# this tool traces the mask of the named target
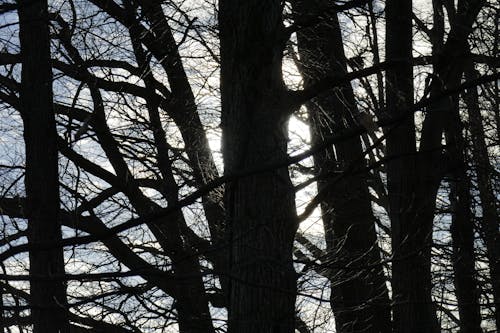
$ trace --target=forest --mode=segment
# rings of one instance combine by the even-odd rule
[[[500,62],[499,51],[500,3],[494,0],[0,0],[0,328],[6,333],[385,333],[498,332],[500,328]]]

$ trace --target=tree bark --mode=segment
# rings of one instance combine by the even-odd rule
[[[51,279],[55,275],[64,275],[63,249],[59,246],[49,250],[40,250],[36,248],[37,244],[52,242],[57,245],[62,238],[59,220],[59,190],[57,136],[55,118],[53,107],[52,78],[52,71],[50,57],[50,44],[48,22],[48,6],[46,0],[19,1],[20,40],[22,63],[22,72],[20,96],[21,109],[24,125],[24,135],[26,151],[26,170],[25,181],[28,211],[28,240],[31,247],[29,251],[30,267],[30,302],[34,333],[69,333],[69,324],[67,313],[66,287],[64,281]]]
[[[237,179],[226,185],[225,203],[227,218],[230,269],[229,316],[229,333],[290,333],[294,332],[295,320],[296,277],[292,261],[292,250],[297,224],[293,187],[290,180],[287,168],[280,168]],[[281,65],[283,49],[286,38],[283,30],[281,1],[275,0],[264,1],[254,0],[236,1],[220,0],[219,19],[221,46],[221,74],[223,151],[226,174],[286,159],[287,153],[287,121],[291,111],[284,98],[286,91],[282,80]]]
[[[495,306],[495,321],[498,329],[500,326],[500,244],[498,206],[497,200],[492,186],[494,181],[492,172],[494,169],[490,163],[489,159],[481,113],[479,107],[479,99],[477,88],[473,88],[468,90],[465,96],[465,100],[469,117],[472,146],[473,165],[477,175],[477,179],[482,211],[481,233],[486,244],[487,254],[488,259]],[[465,77],[469,80],[477,79],[478,75],[471,63],[466,66]]]
[[[422,199],[429,198],[435,198],[435,193],[440,183],[442,174],[439,170],[450,172],[455,177],[452,186],[452,193],[456,209],[452,221],[451,231],[453,239],[453,250],[454,268],[456,272],[455,281],[461,321],[461,331],[467,331],[476,332],[481,330],[480,325],[481,320],[478,304],[477,286],[474,275],[474,269],[473,229],[471,223],[469,208],[470,197],[468,180],[465,163],[465,151],[462,135],[457,96],[448,96],[441,98],[427,107],[420,143],[420,150],[418,167],[421,180]],[[455,89],[460,83],[466,62],[469,47],[467,39],[472,29],[472,25],[484,3],[482,0],[471,0],[459,2],[457,10],[447,7],[451,29],[444,43],[444,23],[442,7],[445,3],[439,0],[433,2],[434,8],[435,26],[432,31],[433,53],[433,64],[435,77],[432,81],[430,88],[431,98],[439,97],[445,89]],[[443,130],[447,136],[447,153],[445,154],[441,143]],[[431,210],[431,201],[426,204]],[[448,159],[443,158],[447,155]]]
[[[437,320],[431,296],[430,250],[432,242],[432,226],[435,197],[432,179],[428,179],[420,172],[416,155],[416,145],[414,120],[412,115],[408,115],[401,123],[397,124],[387,139],[387,156],[391,159],[387,164],[387,178],[389,202],[389,213],[392,229],[392,249],[393,253],[392,274],[393,304],[394,331],[399,333],[438,332]],[[386,71],[386,103],[389,116],[396,117],[413,105],[412,37],[412,0],[388,0],[386,4],[386,60],[395,63]]]
[[[356,160],[361,159],[359,167],[363,167],[363,153],[361,140],[359,136],[314,154],[315,169],[320,178],[318,182],[318,191],[328,191],[321,206],[328,256],[326,266],[330,270],[331,296],[331,306],[335,316],[337,332],[389,332],[391,325],[390,305],[375,228],[375,223],[365,174],[348,175],[333,187],[329,183],[336,171],[341,171]],[[309,28],[299,30],[297,35],[300,58],[300,67],[306,89],[325,76],[341,76],[347,72],[347,68],[340,27],[336,13],[322,16],[322,22]],[[311,134],[313,144],[322,142],[324,138],[355,124],[355,117],[359,112],[355,104],[354,93],[349,83],[334,90],[323,94],[307,104],[311,126]],[[295,1],[294,6],[296,24],[300,24],[300,20],[318,16],[329,8],[323,1]]]
[[[446,133],[447,146],[450,154],[449,172],[451,176],[450,187],[450,201],[452,213],[451,233],[452,239],[452,259],[454,274],[455,293],[457,298],[461,333],[481,333],[481,317],[479,303],[480,291],[477,285],[474,255],[474,224],[471,209],[472,204],[470,179],[467,173],[466,153],[459,111],[458,98],[453,98],[452,115]]]
[[[420,165],[421,172],[429,179],[435,178],[433,187],[439,186],[440,178],[440,173],[435,171],[439,163],[445,165],[446,171],[450,176],[450,201],[452,213],[452,222],[450,228],[452,239],[452,261],[454,272],[454,282],[460,318],[460,332],[481,332],[481,318],[479,304],[479,291],[475,275],[474,246],[474,231],[471,210],[470,181],[467,174],[466,156],[459,111],[458,96],[451,96],[443,98],[429,106],[422,136],[421,149],[423,153],[420,157],[424,160]],[[431,32],[433,63],[435,72],[443,79],[442,84],[432,84],[430,94],[434,97],[439,96],[445,87],[455,87],[460,83],[461,71],[457,65],[461,62],[452,56],[452,61],[443,62],[443,57],[449,58],[449,53],[443,53],[445,46],[448,50],[461,39],[450,39],[444,44],[445,22],[442,0],[433,0],[434,24]],[[440,138],[443,130],[445,131],[447,148],[447,159],[442,159]],[[454,26],[456,21],[454,12],[449,12],[450,23]],[[448,12],[453,9],[448,6]]]
[[[441,143],[443,131],[452,118],[452,105],[450,97],[442,97],[427,108],[421,136],[418,154],[416,154],[413,118],[409,114],[405,124],[399,124],[387,140],[387,152],[389,157],[398,158],[387,163],[390,215],[392,226],[392,243],[394,256],[393,269],[393,286],[395,332],[437,332],[438,326],[431,295],[430,254],[435,203],[438,188],[446,167]],[[413,100],[411,66],[411,1],[388,1],[386,8],[386,60],[400,62],[387,71],[387,108],[390,116],[397,115],[398,109],[407,110]],[[430,88],[431,98],[437,99],[445,89],[454,89],[460,82],[467,46],[467,38],[472,30],[472,25],[483,4],[483,0],[470,0],[458,3],[458,9],[451,22],[452,27],[446,41],[441,48],[442,36],[434,36],[433,61],[435,77],[432,81]],[[439,30],[439,24],[435,32]]]

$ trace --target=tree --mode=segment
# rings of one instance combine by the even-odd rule
[[[58,244],[61,240],[61,226],[59,222],[59,187],[57,137],[52,96],[52,71],[50,57],[50,47],[47,2],[43,0],[19,1],[20,45],[21,49],[22,75],[20,89],[20,109],[24,125],[25,152],[26,156],[25,179],[27,206],[29,254],[30,266],[30,304],[34,333],[48,332],[58,332],[69,333],[69,325],[67,314],[66,288],[63,280],[51,278],[52,276],[64,274],[64,265],[63,252],[60,246],[47,249],[47,244]]]
[[[495,87],[497,6],[493,1],[432,1],[433,6],[407,1],[333,1],[223,1],[67,0],[48,3],[50,60],[47,64],[28,71],[32,77],[52,75],[52,114],[59,158],[58,181],[58,223],[65,238],[37,245],[26,237],[30,194],[20,183],[30,171],[18,141],[30,127],[23,124],[24,77],[23,50],[43,42],[42,37],[20,47],[15,3],[0,4],[2,49],[0,53],[0,178],[2,327],[8,331],[30,331],[36,319],[28,282],[37,278],[29,275],[28,252],[44,250],[66,255],[56,273],[39,281],[66,286],[64,312],[73,332],[306,332],[355,331],[436,332],[495,330],[495,203],[499,187],[494,153],[498,149]]]
[[[281,75],[281,65],[286,36],[283,24],[281,1],[247,1],[221,1],[219,13],[221,48],[221,84],[223,147],[225,173],[229,174],[260,167],[264,164],[283,161],[287,156],[287,122],[293,110]],[[293,242],[297,226],[293,187],[286,167],[267,170],[258,174],[243,177],[226,184],[225,204],[229,246],[229,332],[294,332],[296,280],[292,257]]]
[[[432,231],[433,206],[437,189],[434,178],[419,169],[431,161],[420,162],[416,154],[416,144],[414,120],[410,113],[400,124],[395,125],[394,133],[387,137],[387,155],[395,158],[387,164],[387,184],[389,199],[389,209],[392,231],[392,246],[394,257],[392,273],[392,280],[394,308],[394,325],[397,332],[437,331],[437,320],[431,298],[430,251],[432,244]],[[412,1],[388,1],[386,7],[386,59],[397,63],[386,71],[386,97],[388,114],[395,118],[413,106],[412,27]],[[433,156],[436,152],[423,150],[426,157]]]
[[[498,258],[497,253],[499,248],[498,241],[498,215],[492,188],[495,181],[491,174],[492,168],[489,161],[487,148],[485,142],[485,136],[480,114],[479,105],[480,105],[477,93],[477,88],[472,88],[467,91],[464,99],[467,106],[467,111],[469,119],[472,144],[472,154],[474,162],[474,168],[477,174],[477,179],[480,199],[483,212],[483,219],[481,226],[482,233],[485,240],[489,262],[493,293],[494,303],[498,304],[499,297],[498,292],[500,288],[498,285]],[[477,79],[477,72],[468,63],[465,72],[465,76],[469,79]],[[496,310],[496,315],[495,320],[498,328],[500,322],[499,315],[500,311]]]
[[[336,327],[339,332],[349,332],[363,330],[378,332],[386,332],[391,329],[390,307],[375,226],[366,174],[355,169],[366,168],[361,137],[354,136],[348,140],[316,153],[314,157],[315,166],[318,177],[318,189],[323,198],[321,205],[327,250],[325,267],[329,260],[332,264],[328,274],[331,285],[331,306],[336,318]],[[347,74],[347,60],[343,49],[341,30],[337,15],[333,8],[324,2],[296,1],[294,5],[296,24],[301,25],[301,18],[306,26],[297,33],[300,62],[299,66],[304,79],[304,86],[307,88],[326,75],[339,76]],[[307,103],[313,144],[317,144],[333,133],[341,132],[358,123],[357,118],[365,116],[357,108],[351,84],[347,83],[332,91],[327,92]],[[311,27],[307,27],[308,19],[316,19],[321,12],[327,12],[320,23]],[[335,173],[347,169],[348,175],[339,181],[332,184]]]

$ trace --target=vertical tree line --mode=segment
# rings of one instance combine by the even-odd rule
[[[321,209],[327,248],[326,267],[329,261],[333,267],[329,269],[331,288],[330,302],[336,318],[336,327],[339,332],[350,332],[368,329],[374,332],[386,332],[391,330],[390,305],[377,238],[366,174],[355,171],[365,166],[361,137],[355,136],[319,152],[314,155],[315,172],[319,175],[318,190],[322,195]],[[311,27],[307,26],[308,18],[315,17],[323,11],[332,11],[332,7],[325,2],[296,1],[294,5],[296,23],[306,25],[297,34],[301,73],[304,78],[304,88],[311,86],[325,75],[340,76],[347,74],[347,59],[344,52],[340,24],[335,10],[324,18],[321,23]],[[349,82],[339,87],[335,92],[326,92],[306,104],[310,121],[312,144],[319,144],[332,133],[339,133],[356,124],[358,118],[363,116],[357,108],[351,84]],[[337,183],[332,184],[332,174],[350,166],[354,170]]]
[[[66,285],[61,277],[64,273],[64,261],[62,247],[59,245],[62,237],[59,219],[59,207],[60,203],[58,161],[57,136],[55,117],[53,105],[52,80],[52,71],[50,51],[48,3],[43,0],[27,0],[18,2],[20,51],[22,67],[21,80],[19,94],[20,110],[24,125],[25,157],[26,214],[28,221],[27,237],[30,248],[29,252],[30,302],[34,333],[50,332],[60,332],[69,333],[69,323],[67,313]]]
[[[224,156],[224,169],[227,174],[258,167],[266,163],[280,162],[287,158],[287,128],[288,118],[293,110],[288,98],[281,71],[282,56],[286,37],[283,25],[281,1],[263,1],[253,0],[249,1],[221,1],[219,11],[221,47],[222,148]],[[225,191],[226,227],[228,231],[229,284],[228,332],[294,332],[295,314],[296,280],[292,255],[294,237],[297,225],[294,191],[287,168],[283,166],[239,178],[226,184]]]
[[[0,4],[0,188],[1,327],[8,332],[231,332],[307,333],[336,331],[344,333],[493,332],[500,324],[499,298],[498,143],[498,4],[485,0],[433,1],[390,0],[380,1],[274,0],[166,1],[148,0],[22,0]]]

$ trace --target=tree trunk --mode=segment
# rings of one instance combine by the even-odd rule
[[[232,333],[294,333],[295,319],[296,277],[292,261],[293,241],[297,226],[294,192],[287,168],[278,168],[240,178],[227,184],[225,198],[230,259],[229,326],[228,331]],[[221,46],[221,73],[223,150],[226,174],[253,168],[285,159],[287,155],[287,121],[291,110],[287,107],[285,97],[286,91],[282,80],[281,65],[284,42],[281,1],[275,0],[264,1],[254,0],[239,1],[221,0],[219,15]]]
[[[456,180],[452,186],[452,195],[456,196],[456,211],[452,221],[452,233],[454,244],[454,267],[457,273],[455,281],[457,288],[457,297],[460,305],[461,331],[480,331],[480,315],[477,303],[477,289],[474,277],[473,238],[473,231],[468,213],[470,196],[465,165],[465,155],[457,100],[457,96],[441,96],[446,89],[453,89],[459,86],[465,65],[469,48],[467,41],[468,36],[472,30],[472,25],[484,3],[482,0],[468,0],[458,3],[458,9],[450,20],[451,29],[444,44],[444,26],[442,6],[444,2],[434,0],[435,26],[432,31],[434,78],[431,83],[430,90],[431,98],[440,98],[427,107],[421,135],[418,169],[421,183],[415,201],[417,206],[428,207],[428,233],[432,232],[432,216],[430,212],[434,208],[435,192],[439,186],[442,174],[440,170],[452,173]],[[447,135],[447,148],[450,159],[446,161],[443,153],[442,138],[443,130]],[[426,198],[432,198],[432,203],[429,199],[424,206]],[[426,225],[425,221],[419,225]]]
[[[471,187],[470,181],[467,171],[466,155],[459,110],[458,99],[454,98],[452,109],[452,116],[446,135],[450,156],[450,164],[449,171],[451,178],[450,200],[452,215],[451,231],[453,252],[452,257],[454,273],[455,294],[457,298],[461,333],[481,333],[481,317],[479,303],[480,292],[477,284],[474,255],[474,226],[471,210],[472,200],[470,191]]]
[[[186,153],[189,159],[189,165],[192,169],[197,186],[203,186],[219,176],[208,141],[206,133],[202,125],[197,109],[195,98],[183,66],[183,62],[179,53],[178,47],[160,3],[148,0],[140,0],[146,16],[151,22],[151,28],[156,37],[153,41],[155,48],[148,44],[148,50],[152,52],[159,61],[166,72],[172,95],[171,105],[165,110],[172,118],[179,129],[183,139]],[[202,203],[214,246],[220,246],[224,238],[224,210],[222,206],[222,192],[216,189],[202,197]],[[216,253],[212,255],[217,269],[222,269],[223,261]],[[142,35],[139,31],[140,40],[142,43]]]
[[[431,296],[430,250],[432,241],[432,231],[433,211],[435,200],[434,178],[427,179],[425,174],[420,174],[416,154],[415,126],[413,116],[409,115],[398,123],[387,139],[387,156],[391,159],[387,164],[387,176],[389,203],[389,212],[392,228],[392,249],[393,253],[392,274],[394,331],[400,333],[438,332],[437,320]],[[412,40],[412,0],[388,0],[386,4],[386,60],[394,63],[386,72],[386,103],[389,116],[396,117],[410,108],[413,103]]]
[[[375,223],[365,174],[348,175],[333,187],[328,183],[336,171],[342,171],[351,163],[363,157],[361,138],[357,136],[349,140],[314,155],[316,173],[322,178],[318,182],[318,190],[328,192],[321,205],[328,255],[326,266],[330,270],[331,293],[331,307],[334,312],[337,332],[389,332],[391,325],[390,306],[375,228]],[[340,27],[336,14],[322,16],[322,22],[310,28],[302,29],[297,33],[300,58],[300,69],[304,78],[304,87],[308,87],[327,75],[340,76],[347,72],[346,59],[344,52]],[[347,84],[335,90],[323,94],[307,104],[311,125],[312,143],[319,143],[334,132],[341,131],[354,124],[354,118],[358,112],[351,85]],[[320,16],[318,10],[328,8],[312,1],[296,1],[294,5],[296,24],[300,24],[300,19]],[[361,159],[359,167],[362,168],[364,159]]]
[[[178,282],[175,296],[177,308],[179,331],[187,333],[208,333],[215,332],[211,319],[208,301],[206,295],[198,258],[189,244],[183,240],[181,228],[187,224],[181,209],[174,214],[170,218],[177,222],[167,228],[160,226],[160,233],[164,234],[168,240],[168,248],[164,248],[172,260],[172,266]],[[157,104],[153,97],[146,99],[146,104],[157,153],[158,164],[162,178],[165,196],[169,205],[177,205],[179,196],[178,187],[173,174],[171,162],[169,158],[169,148],[166,138],[166,134],[163,129]],[[154,77],[147,61],[147,57],[140,43],[140,36],[135,25],[130,25],[129,30],[137,63],[145,71],[144,80],[146,88],[154,93]],[[135,11],[131,4],[126,1],[126,7],[134,20]]]
[[[22,74],[20,96],[21,108],[24,124],[24,135],[26,151],[26,171],[25,180],[28,210],[28,240],[31,247],[29,252],[30,264],[30,302],[34,333],[69,333],[69,325],[67,314],[66,286],[62,279],[54,279],[53,276],[63,276],[64,270],[63,248],[54,246],[51,250],[40,250],[35,247],[40,244],[52,243],[56,244],[60,242],[62,237],[59,221],[59,191],[57,137],[55,118],[53,109],[52,80],[52,71],[50,59],[50,46],[48,22],[48,7],[46,0],[34,0],[30,1],[19,1],[20,39],[22,63]]]
[[[481,113],[479,107],[479,101],[477,88],[472,88],[467,91],[465,98],[469,118],[472,143],[472,149],[473,163],[477,176],[478,187],[482,210],[482,221],[481,228],[487,250],[487,255],[489,262],[490,276],[493,289],[493,297],[495,305],[495,320],[498,329],[500,326],[500,243],[498,205],[493,188],[493,176],[492,172],[494,169],[491,165],[489,159]],[[472,64],[468,64],[465,74],[467,80],[475,80],[478,76]]]
[[[387,140],[387,153],[390,158],[398,158],[387,163],[390,215],[392,226],[392,244],[394,257],[393,268],[393,286],[395,332],[437,332],[438,326],[431,295],[430,252],[432,245],[432,230],[436,195],[444,171],[443,148],[441,143],[443,130],[450,121],[453,108],[449,97],[443,96],[426,108],[426,115],[423,125],[418,155],[416,155],[414,125],[412,116],[408,115],[404,124],[399,124]],[[387,71],[387,108],[389,115],[394,116],[401,110],[409,109],[413,97],[411,67],[411,38],[412,34],[411,21],[411,1],[388,1],[386,7],[386,60],[399,62]],[[458,3],[458,10],[446,42],[441,48],[442,36],[435,36],[433,41],[434,75],[439,79],[433,79],[430,88],[431,98],[439,98],[444,90],[456,88],[460,82],[467,46],[467,38],[472,29],[472,25],[483,4],[483,0],[469,0]],[[433,32],[438,33],[439,27]]]

